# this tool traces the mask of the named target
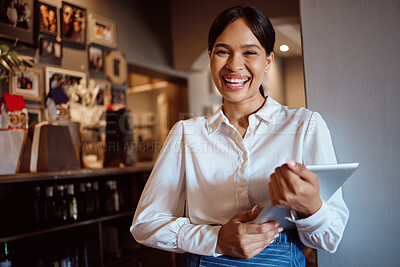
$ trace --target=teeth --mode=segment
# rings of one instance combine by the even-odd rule
[[[228,78],[224,80],[230,83],[244,83],[249,79],[242,79],[234,78],[232,79]]]

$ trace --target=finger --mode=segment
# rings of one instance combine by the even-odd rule
[[[268,233],[274,231],[278,231],[280,225],[279,222],[272,221],[270,222],[269,222],[261,224],[245,224],[246,228],[246,232],[249,234],[263,234]]]
[[[281,198],[281,193],[277,186],[275,182],[269,182],[268,187],[271,201],[274,206],[277,206],[279,201]]]
[[[276,173],[281,185],[282,193],[287,192],[287,190],[293,192],[294,188],[294,185],[295,181],[292,176],[290,172],[288,172],[284,164],[282,167],[279,167],[275,169],[275,173]]]
[[[303,179],[311,182],[316,180],[317,178],[316,174],[307,169],[303,164],[295,162],[294,160],[288,159],[287,160],[287,164],[288,168]]]
[[[241,222],[248,222],[253,220],[257,217],[259,213],[257,205],[255,205],[250,211],[240,214],[238,214],[233,217],[232,216],[232,220],[235,220]]]
[[[249,242],[245,245],[247,246],[260,247],[264,246],[265,247],[267,246],[277,238],[278,238],[281,230],[276,229],[278,230],[274,231],[272,231],[268,233],[263,234],[251,235],[251,239],[246,240]]]
[[[272,183],[270,181],[268,184],[268,189],[269,197],[273,205],[275,205],[276,201],[275,193],[273,187]]]
[[[276,184],[274,186],[278,191],[279,193],[281,190],[281,186],[279,181],[277,177],[276,178],[276,173],[271,174],[271,175],[270,179],[269,177],[270,183]]]

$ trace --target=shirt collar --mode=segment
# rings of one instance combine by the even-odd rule
[[[282,108],[282,105],[275,100],[268,96],[264,104],[261,109],[257,111],[254,115],[269,123],[273,123],[274,121],[274,119],[277,113],[279,113]]]
[[[268,96],[264,104],[254,115],[265,121],[269,123],[274,123],[274,117],[281,109],[283,105],[280,104],[269,96]],[[222,122],[228,125],[230,124],[228,119],[225,115],[222,110],[222,105],[220,105],[214,114],[210,115],[206,120],[206,125],[208,133],[211,134],[218,130],[221,126]]]

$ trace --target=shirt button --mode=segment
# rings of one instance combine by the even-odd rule
[[[242,187],[246,187],[247,183],[246,181],[242,181],[242,183],[241,181],[239,185]]]

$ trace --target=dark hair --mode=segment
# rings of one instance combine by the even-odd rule
[[[255,7],[246,7],[236,6],[231,8],[227,9],[220,13],[218,17],[214,21],[210,29],[208,37],[208,51],[211,52],[214,46],[216,40],[230,23],[237,19],[242,18],[246,21],[253,33],[265,50],[268,56],[273,50],[275,42],[275,32],[273,27],[268,17]],[[262,96],[265,97],[263,89],[261,85],[259,89]]]

